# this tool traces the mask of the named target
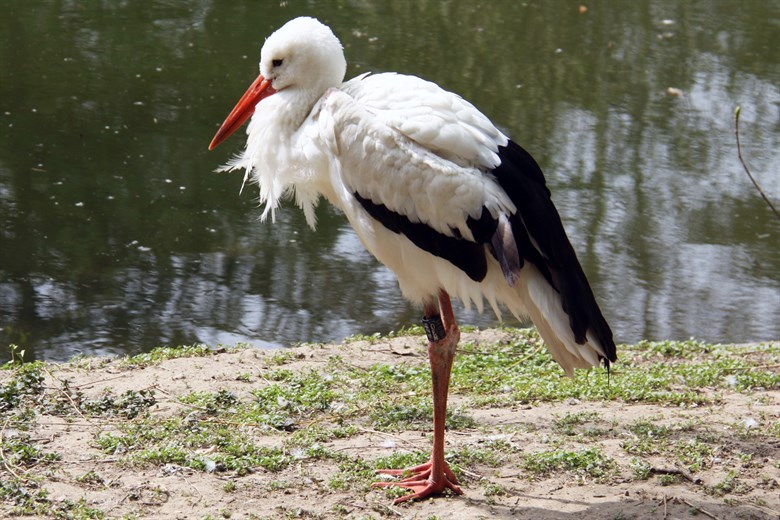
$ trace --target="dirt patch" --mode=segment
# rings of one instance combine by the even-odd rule
[[[88,359],[61,365],[44,365],[43,390],[28,432],[14,425],[20,420],[7,409],[2,424],[3,449],[0,479],[47,492],[41,503],[65,516],[178,519],[191,518],[577,518],[602,519],[687,518],[780,519],[780,391],[777,387],[740,390],[727,385],[699,388],[708,397],[703,404],[678,405],[616,399],[567,398],[490,404],[490,399],[477,402],[466,386],[454,386],[449,407],[470,420],[447,432],[447,453],[454,453],[464,494],[393,506],[391,493],[370,488],[351,472],[351,465],[406,453],[426,453],[430,448],[430,428],[378,428],[367,419],[373,403],[366,403],[365,418],[355,413],[340,419],[338,395],[319,411],[287,430],[223,423],[244,436],[253,449],[264,447],[287,458],[276,467],[255,466],[246,471],[223,468],[213,455],[226,447],[189,445],[187,457],[204,461],[202,468],[170,457],[140,461],[132,456],[144,447],[118,443],[113,451],[97,440],[126,434],[126,426],[142,419],[158,426],[175,417],[177,429],[188,428],[188,415],[197,414],[190,425],[194,432],[209,416],[208,407],[190,396],[221,394],[229,406],[257,400],[256,390],[285,382],[283,375],[315,374],[329,380],[347,370],[364,371],[377,365],[426,368],[422,338],[414,336],[339,344],[303,346],[283,351],[242,350],[164,360],[141,367],[120,360]],[[26,462],[13,456],[9,442],[17,437],[60,459]],[[513,341],[513,333],[495,330],[465,334],[462,342],[480,346],[500,345]],[[345,430],[302,446],[289,441],[295,434],[325,426]],[[11,516],[24,510],[18,498],[6,490],[0,516]],[[774,354],[751,353],[755,365],[768,372],[776,370]],[[0,382],[10,382],[15,374],[6,370]],[[620,378],[619,368],[611,377]]]

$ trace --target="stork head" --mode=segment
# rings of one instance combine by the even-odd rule
[[[328,88],[339,85],[343,81],[346,70],[346,62],[341,44],[329,27],[311,17],[300,17],[290,21],[268,37],[261,50],[260,73],[271,82],[271,86],[277,91],[287,88],[317,89],[320,95]]]
[[[341,43],[328,26],[311,17],[299,17],[288,22],[266,39],[261,51],[260,74],[245,93],[228,116],[209,145],[211,150],[225,140],[252,115],[257,104],[265,98],[282,90],[289,90],[301,104],[313,104],[329,88],[341,85],[346,71],[346,61]]]

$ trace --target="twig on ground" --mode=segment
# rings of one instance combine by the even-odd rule
[[[387,505],[383,504],[379,504],[379,506],[395,514],[400,517],[401,517],[405,516],[399,511]]]
[[[686,471],[678,468],[656,468],[654,467],[650,469],[650,474],[676,475],[680,475],[691,482],[698,485],[702,485],[703,483],[702,479],[694,476]]]
[[[13,476],[19,480],[27,480],[14,471],[13,464],[9,462],[6,458],[4,451],[2,447],[4,435],[10,418],[8,416],[3,424],[2,429],[0,429],[0,460],[2,460],[3,465]]]
[[[120,461],[120,459],[115,457],[110,458],[96,459],[92,458],[82,459],[66,460],[62,459],[62,460],[57,461],[59,465],[72,465],[95,464],[100,464],[115,463]]]
[[[74,401],[69,393],[62,388],[68,388],[67,384],[51,373],[51,372],[44,364],[44,370],[54,381],[58,382],[60,386],[55,389],[64,396],[68,400],[72,407],[79,416],[85,421],[89,423],[91,422],[81,411],[78,405]]]
[[[399,436],[388,433],[362,427],[357,427],[357,429],[366,433],[375,434],[386,437],[398,440],[409,445],[413,448],[418,451],[422,451],[414,442],[410,441]]]
[[[780,219],[780,214],[769,199],[753,176],[742,155],[739,133],[739,118],[741,110],[741,106],[737,106],[735,110],[735,132],[738,156],[739,159],[746,173],[761,196],[776,216]]]
[[[399,516],[403,517],[403,514],[399,511],[388,506],[384,504],[379,503],[371,506],[367,506],[352,502],[346,503],[348,502],[340,501],[338,504],[347,508],[355,508],[367,511],[376,511],[380,508],[386,510]]]
[[[700,507],[694,505],[686,500],[682,498],[678,497],[679,500],[697,511],[714,520],[721,520],[717,516],[705,510]]]
[[[472,472],[461,467],[459,471],[465,475],[476,480],[482,480],[485,478],[484,476],[474,472]]]
[[[105,418],[99,425],[93,421],[87,419],[85,423],[77,422],[77,418],[70,422],[64,421],[59,422],[52,420],[47,420],[45,424],[40,425],[42,429],[45,428],[62,428],[67,431],[74,430],[92,432],[97,426],[114,425],[120,424],[120,419]]]
[[[97,380],[82,384],[83,385],[77,385],[77,388],[82,389],[89,388],[95,385],[118,379],[127,378],[129,373],[123,373],[118,375]]]
[[[375,353],[389,353],[398,356],[414,357],[418,357],[422,356],[421,352],[418,352],[414,350],[402,351],[398,351],[394,349],[392,345],[386,344],[388,345],[381,345],[380,348],[361,347],[360,350],[364,352]]]
[[[753,367],[753,370],[762,369],[769,369],[780,368],[780,364],[772,364],[768,365],[757,365]]]
[[[202,501],[204,497],[203,496],[203,495],[196,486],[191,483],[186,477],[182,477],[185,483],[186,483],[197,493],[199,498],[197,499],[196,503],[198,503]]]
[[[537,347],[533,349],[530,353],[512,363],[508,368],[511,368],[518,365],[523,363],[530,359],[531,359],[537,355],[542,348],[541,346],[537,346]]]

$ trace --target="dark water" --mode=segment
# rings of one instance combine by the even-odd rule
[[[61,360],[76,354],[136,353],[163,344],[248,342],[260,346],[283,346],[294,342],[339,340],[350,334],[392,330],[416,322],[419,312],[403,302],[392,275],[365,253],[342,217],[329,207],[320,206],[318,232],[308,230],[298,209],[282,210],[275,225],[260,223],[255,193],[238,194],[242,175],[211,173],[244,143],[241,134],[210,154],[205,148],[220,122],[254,76],[262,38],[292,17],[308,13],[330,24],[345,44],[350,76],[370,70],[419,74],[471,100],[539,160],[576,249],[619,341],[698,337],[709,341],[734,342],[780,338],[780,223],[759,197],[738,162],[733,133],[735,105],[742,105],[741,126],[745,157],[768,195],[780,206],[780,2],[763,0],[722,2],[591,1],[580,15],[576,2],[544,1],[357,2],[353,1],[222,2],[28,1],[5,1],[0,24],[0,360],[7,358],[9,342],[26,348],[29,358]],[[457,309],[463,323],[490,325],[496,320]]]

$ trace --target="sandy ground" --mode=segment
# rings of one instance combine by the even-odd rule
[[[256,471],[242,477],[225,472],[206,473],[171,464],[139,466],[127,464],[121,455],[108,455],[96,447],[96,434],[114,429],[116,422],[99,418],[39,415],[32,436],[45,450],[63,454],[62,460],[42,468],[43,484],[53,501],[81,500],[111,517],[171,519],[200,518],[452,518],[617,519],[679,519],[690,518],[753,519],[780,518],[780,441],[777,436],[737,437],[731,426],[744,419],[746,410],[770,423],[780,421],[780,389],[768,389],[746,395],[724,391],[717,404],[688,408],[614,402],[548,402],[469,410],[479,428],[447,432],[447,449],[481,445],[487,439],[504,439],[516,450],[495,467],[471,466],[460,475],[464,496],[444,496],[420,502],[395,505],[382,490],[336,491],[327,484],[340,469],[334,459],[303,459],[280,472]],[[128,369],[117,360],[91,360],[77,364],[50,365],[46,387],[54,388],[63,379],[89,396],[98,396],[109,388],[113,393],[150,388],[158,400],[151,413],[157,415],[179,414],[183,408],[177,397],[195,391],[231,390],[241,397],[264,382],[269,351],[249,350],[223,352],[212,356],[168,360],[149,367]],[[752,453],[752,458],[739,467],[740,489],[721,496],[711,490],[728,475],[729,465],[714,463],[689,479],[683,474],[670,479],[657,474],[644,481],[631,476],[632,456],[620,447],[626,431],[619,427],[643,417],[667,426],[695,420],[698,431],[706,431],[728,452]],[[618,473],[603,483],[565,471],[543,476],[529,476],[519,464],[523,454],[543,450],[549,442],[553,417],[589,410],[596,411],[613,433],[592,438],[573,437],[572,446],[596,444],[617,463]],[[294,360],[284,367],[294,371],[307,369],[322,370],[330,356],[336,355],[357,366],[406,363],[426,364],[420,338],[397,338],[392,340],[294,348]],[[365,428],[352,437],[328,441],[324,448],[372,460],[403,449],[429,450],[430,431],[384,433]],[[646,457],[657,470],[679,470],[678,462],[662,455]],[[286,433],[257,435],[253,441],[267,445],[283,445]],[[77,480],[90,471],[101,476],[98,483]],[[235,379],[238,372],[256,375],[250,383]],[[0,517],[11,515],[12,505],[0,503]],[[450,406],[469,407],[458,395],[453,395]],[[0,467],[0,478],[7,478],[9,467]],[[233,490],[225,490],[228,480],[236,483]]]

